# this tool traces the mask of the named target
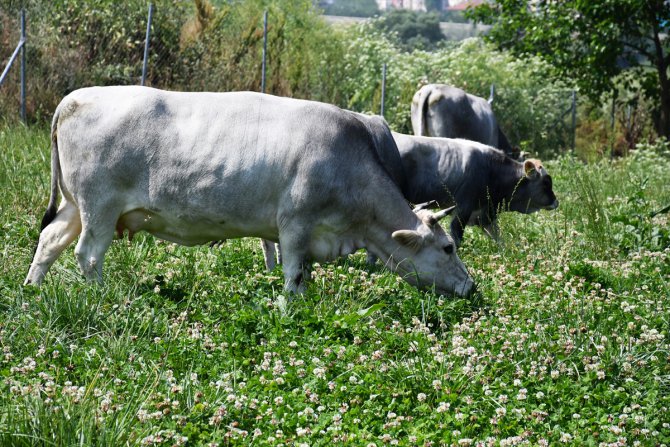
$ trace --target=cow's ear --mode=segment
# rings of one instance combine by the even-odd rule
[[[401,244],[417,252],[422,246],[424,241],[424,237],[416,231],[412,230],[399,230],[392,233],[392,238]]]
[[[526,177],[530,178],[531,179],[535,178],[540,175],[540,173],[534,161],[535,160],[529,159],[524,162],[524,170]]]

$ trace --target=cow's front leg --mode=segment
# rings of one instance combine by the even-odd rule
[[[276,255],[277,251],[274,242],[265,239],[261,239],[261,245],[264,257],[265,266],[267,271],[271,271],[275,268],[276,264]]]
[[[471,212],[466,210],[457,210],[451,222],[450,228],[451,236],[453,237],[456,247],[460,247],[462,240],[464,232],[465,227],[470,218]]]
[[[284,289],[289,293],[301,295],[305,292],[310,275],[307,260],[307,248],[310,242],[303,236],[289,235],[284,236],[280,235],[280,242],[285,283]]]

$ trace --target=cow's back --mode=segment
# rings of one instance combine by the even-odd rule
[[[420,136],[442,137],[447,138],[461,138],[480,142],[484,144],[496,147],[498,143],[498,125],[489,103],[482,98],[467,93],[461,89],[446,85],[438,84],[431,84],[423,87],[417,92],[413,100],[411,115],[414,134]]]
[[[393,136],[397,145],[408,181],[408,199],[415,203],[437,200],[442,207],[454,204],[456,196],[465,193],[475,196],[485,193],[487,183],[490,179],[492,161],[504,156],[499,150],[474,141],[467,140],[436,137],[421,137],[399,134],[394,132]]]
[[[278,214],[309,210],[316,215],[334,209],[359,209],[356,196],[346,192],[366,190],[371,183],[380,186],[390,181],[379,164],[371,135],[362,123],[336,107],[316,102],[276,97],[249,92],[219,93],[168,92],[142,87],[104,87],[78,90],[64,99],[59,107],[57,131],[65,189],[84,200],[91,198],[124,201],[122,213],[140,207],[178,215],[190,214],[223,222],[234,229],[237,222],[251,235],[271,237],[264,228],[276,224]],[[248,229],[259,221],[259,229]]]

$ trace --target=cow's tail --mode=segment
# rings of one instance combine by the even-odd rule
[[[424,87],[420,89],[417,110],[419,111],[418,115],[418,119],[416,127],[418,131],[417,136],[428,136],[427,122],[427,118],[429,101],[429,97],[432,92],[432,88]]]
[[[55,219],[58,210],[58,206],[57,202],[58,198],[59,181],[61,176],[61,171],[58,148],[57,133],[57,126],[60,114],[60,106],[54,115],[51,128],[51,189],[49,202],[45,213],[41,221],[40,232]]]

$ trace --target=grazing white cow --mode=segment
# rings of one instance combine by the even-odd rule
[[[424,86],[415,93],[411,106],[411,119],[414,135],[419,136],[459,138],[475,141],[500,149],[508,155],[514,158],[519,158],[519,150],[512,147],[507,138],[501,130],[491,107],[490,102],[480,97],[469,94],[461,89],[443,84],[429,84]]]
[[[330,105],[247,92],[229,93],[199,93],[169,92],[143,87],[100,87],[77,90],[65,97],[56,109],[52,125],[51,197],[43,220],[39,241],[25,284],[39,284],[62,251],[80,234],[74,254],[86,279],[101,281],[104,256],[116,232],[144,230],[158,237],[187,246],[249,235],[282,243],[286,290],[299,293],[304,290],[309,260],[326,261],[366,247],[410,283],[462,295],[470,292],[474,284],[457,255],[452,238],[445,233],[436,221],[447,213],[412,212],[378,157],[375,144],[395,144],[388,129],[377,128],[377,134],[353,114]],[[56,206],[59,189],[62,197],[60,206]]]

